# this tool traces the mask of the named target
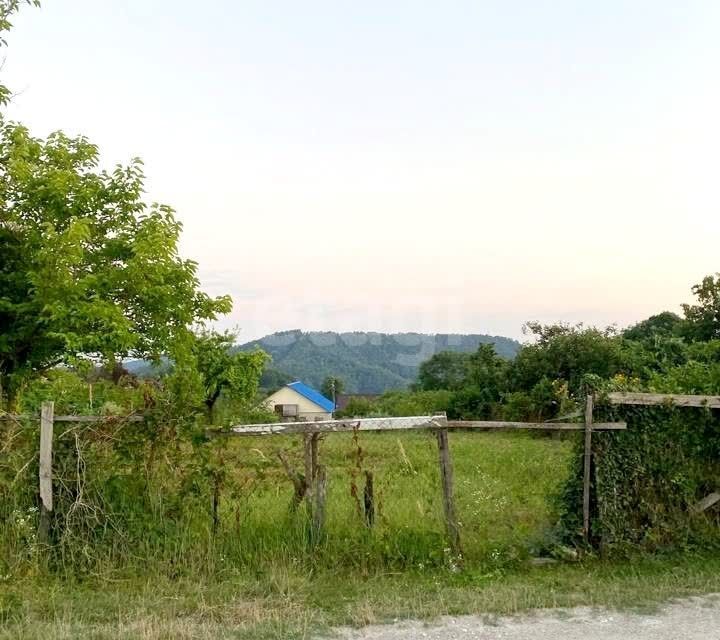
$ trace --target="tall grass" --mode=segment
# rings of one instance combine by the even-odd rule
[[[128,468],[122,477],[105,477],[102,483],[93,482],[93,463],[100,464],[103,457],[87,455],[81,508],[73,504],[71,518],[67,506],[58,527],[64,531],[53,569],[66,573],[112,574],[150,569],[170,575],[221,574],[232,568],[259,572],[269,564],[308,568],[342,568],[366,573],[381,570],[423,569],[451,564],[445,539],[436,441],[432,433],[366,434],[331,434],[321,441],[320,459],[329,476],[326,525],[321,542],[311,540],[303,507],[294,512],[290,509],[293,488],[276,454],[282,449],[292,464],[302,471],[302,440],[296,437],[234,438],[221,447],[223,478],[220,489],[219,525],[213,528],[211,488],[200,476],[176,469],[169,460],[158,464],[149,482],[138,468]],[[525,435],[451,433],[451,446],[455,468],[456,496],[466,562],[491,569],[521,561],[533,548],[541,545],[554,523],[551,496],[562,484],[568,464],[569,442]],[[33,559],[35,511],[26,494],[24,504],[5,505],[6,520],[1,526],[4,573],[24,573]],[[367,529],[352,489],[361,493],[365,470],[372,470],[375,479],[376,525]],[[70,501],[77,499],[72,456],[69,464],[62,467],[55,485],[63,485]],[[33,483],[32,464],[25,472],[24,482]]]
[[[293,487],[275,453],[281,448],[296,467],[302,469],[302,443],[299,437],[233,438],[215,452],[225,471],[220,494],[219,525],[213,532],[211,486],[191,470],[163,456],[149,476],[135,463],[103,483],[93,479],[93,462],[99,464],[112,452],[112,444],[95,442],[87,451],[87,503],[106,509],[91,528],[72,525],[74,534],[49,555],[33,541],[34,515],[26,512],[29,501],[21,494],[3,513],[27,514],[23,535],[15,516],[0,521],[0,638],[58,639],[165,638],[309,638],[316,630],[339,624],[362,624],[395,618],[464,613],[510,613],[532,607],[583,604],[638,605],[670,596],[720,589],[720,568],[715,558],[671,557],[618,565],[591,563],[534,570],[524,560],[547,543],[557,517],[552,499],[567,477],[573,442],[525,434],[453,432],[450,437],[455,472],[457,505],[465,557],[462,572],[446,549],[436,443],[431,433],[328,435],[321,444],[320,460],[329,470],[326,535],[313,545],[302,510],[290,512]],[[366,528],[351,489],[361,483],[364,469],[374,471],[378,515],[374,529]],[[62,481],[72,487],[72,473],[64,466]],[[34,482],[33,471],[27,469],[27,482]],[[188,448],[179,458],[198,454]]]

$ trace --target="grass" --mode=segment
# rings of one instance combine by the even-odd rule
[[[447,564],[436,438],[428,433],[362,434],[357,442],[348,434],[333,434],[321,444],[321,463],[327,466],[330,479],[327,503],[327,538],[314,564],[326,567],[352,567],[359,571],[420,569]],[[451,439],[457,504],[467,561],[496,569],[527,555],[529,549],[543,544],[554,517],[547,500],[564,482],[571,442],[518,434],[483,434],[453,433]],[[288,535],[293,523],[287,520],[290,486],[274,455],[275,448],[286,447],[296,468],[302,470],[301,446],[298,439],[248,439],[237,445],[235,463],[239,474],[249,474],[250,481],[238,479],[238,483],[248,488],[236,519],[235,537],[245,541],[241,548],[231,545],[225,556],[253,564],[258,557],[285,556],[288,562],[296,561],[307,554],[306,539],[299,530]],[[361,496],[365,468],[373,471],[378,515],[376,529],[370,534],[363,525],[357,501],[352,497],[354,485]],[[260,465],[263,481],[251,478]]]
[[[255,640],[266,638],[307,638],[341,625],[361,625],[404,618],[429,618],[446,614],[510,614],[541,607],[596,606],[625,607],[649,606],[672,597],[720,591],[720,560],[712,555],[673,555],[616,563],[592,561],[531,568],[527,558],[548,542],[556,515],[549,498],[563,483],[572,449],[570,441],[515,434],[451,434],[451,442],[464,549],[464,569],[458,572],[445,547],[435,440],[430,434],[362,434],[358,443],[349,435],[332,435],[322,443],[321,460],[329,469],[327,536],[317,548],[310,548],[301,519],[287,515],[292,490],[274,454],[276,447],[286,448],[296,467],[302,466],[298,439],[236,439],[223,454],[226,466],[233,470],[233,479],[222,501],[222,529],[213,539],[206,510],[184,529],[165,538],[153,534],[137,541],[136,556],[125,564],[98,561],[84,575],[51,575],[18,567],[0,581],[0,638],[85,639],[229,638]],[[350,490],[361,481],[363,469],[374,471],[379,515],[374,531],[365,530]]]
[[[684,555],[619,564],[595,562],[540,568],[516,569],[503,574],[490,575],[469,569],[458,575],[441,570],[361,577],[354,573],[325,571],[309,575],[282,565],[270,567],[262,580],[242,574],[227,576],[220,581],[170,580],[154,575],[144,580],[138,577],[112,582],[97,578],[80,583],[61,581],[20,581],[3,592],[6,621],[0,628],[0,639],[23,638],[30,640],[92,639],[99,640],[142,638],[148,640],[204,638],[221,639],[309,638],[340,625],[361,625],[407,618],[431,618],[441,615],[478,614],[488,616],[512,614],[536,608],[585,605],[624,608],[650,607],[669,598],[720,591],[720,558]]]

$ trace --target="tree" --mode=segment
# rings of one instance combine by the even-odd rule
[[[475,353],[468,355],[465,379],[456,389],[448,408],[448,413],[451,418],[464,419],[485,419],[492,418],[508,387],[507,378],[509,363],[496,354],[493,344],[481,344]]]
[[[707,341],[720,338],[720,273],[706,276],[703,281],[692,288],[692,292],[698,298],[698,304],[693,305],[687,304],[682,305],[686,321],[683,326],[683,333],[689,339],[695,341]]]
[[[506,388],[506,381],[509,363],[503,358],[498,356],[492,344],[481,344],[475,353],[470,354],[468,365],[467,380],[469,384],[475,386],[493,390],[493,393],[499,396]]]
[[[331,399],[335,402],[336,396],[343,393],[345,389],[345,385],[343,380],[334,376],[327,376],[323,382],[321,388],[321,392],[326,398]]]
[[[471,355],[463,352],[442,351],[435,354],[420,365],[416,386],[420,390],[458,390],[465,384],[470,364]],[[486,345],[493,349],[492,345]]]
[[[564,324],[544,325],[537,323],[528,323],[525,328],[537,338],[535,343],[525,345],[512,363],[509,374],[512,390],[517,391],[530,391],[545,378],[550,381],[563,380],[568,382],[570,393],[576,395],[582,391],[583,379],[586,374],[594,374],[604,379],[608,378],[623,370],[625,366],[621,340],[612,327],[602,330],[581,325],[572,326]]]
[[[139,159],[108,172],[99,169],[98,149],[82,137],[72,138],[57,132],[44,140],[32,137],[24,126],[0,120],[0,252],[4,258],[0,267],[0,381],[11,402],[24,378],[55,365],[89,355],[112,361],[129,355],[156,360],[164,353],[178,362],[191,353],[193,341],[190,326],[213,319],[231,309],[230,297],[212,298],[200,291],[196,263],[178,256],[178,242],[181,226],[170,207],[162,205],[147,206],[143,201],[144,177]]]
[[[629,340],[644,341],[654,340],[657,337],[671,337],[677,335],[679,329],[682,323],[682,319],[676,313],[665,311],[652,316],[634,325],[623,331],[623,337]]]
[[[260,350],[250,351],[232,351],[236,341],[236,335],[230,332],[202,331],[195,336],[193,349],[197,362],[197,368],[202,377],[204,392],[204,401],[210,421],[213,421],[215,405],[221,394],[227,394],[231,400],[249,401],[253,399],[258,391],[259,381],[268,358],[267,354]]]

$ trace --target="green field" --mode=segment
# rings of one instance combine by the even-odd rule
[[[125,562],[97,559],[84,574],[25,570],[0,578],[0,638],[147,638],[303,638],[341,624],[357,625],[400,618],[467,613],[494,614],[518,612],[529,608],[579,605],[644,606],[672,596],[720,590],[720,559],[685,554],[611,564],[591,557],[579,563],[532,567],[528,558],[551,543],[555,515],[552,498],[566,478],[573,441],[523,434],[451,433],[458,512],[462,525],[464,559],[454,558],[448,551],[444,536],[435,438],[429,433],[406,434],[362,434],[358,442],[350,435],[330,435],[321,444],[321,462],[328,467],[330,479],[326,536],[315,548],[309,543],[302,515],[289,515],[292,487],[274,453],[281,446],[299,467],[302,459],[299,438],[236,439],[230,443],[225,460],[241,489],[222,498],[220,530],[213,537],[208,512],[203,512],[183,530],[163,539],[151,531]],[[352,494],[353,483],[360,485],[365,468],[375,473],[378,520],[373,531],[365,529]]]

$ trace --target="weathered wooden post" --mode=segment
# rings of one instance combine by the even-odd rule
[[[315,545],[322,537],[325,521],[325,508],[327,489],[327,476],[325,468],[319,464],[319,447],[320,433],[306,433],[304,437],[305,494],[305,499],[311,530],[311,540]]]
[[[320,542],[322,538],[325,524],[325,511],[327,484],[327,476],[325,467],[321,466],[317,469],[314,487],[314,500],[312,512],[312,538],[313,544]]]
[[[593,396],[588,394],[586,398],[585,417],[584,442],[584,462],[583,485],[583,539],[586,544],[589,542],[590,528],[590,488],[591,478],[592,444],[593,412]]]
[[[366,469],[365,474],[364,503],[364,507],[365,523],[368,528],[372,528],[375,521],[374,487],[374,477],[372,471]]]
[[[44,401],[41,408],[40,431],[39,473],[40,513],[38,532],[38,541],[43,544],[47,543],[49,539],[50,520],[53,507],[52,480],[52,453],[54,422],[54,403],[50,401]]]
[[[304,465],[305,487],[305,498],[308,505],[312,502],[312,492],[314,472],[313,464],[316,460],[317,453],[313,451],[314,445],[313,440],[314,434],[305,433],[303,438],[304,442]]]
[[[448,429],[445,427],[437,429],[437,437],[439,453],[439,460],[443,494],[443,502],[447,533],[449,539],[450,547],[454,554],[459,556],[462,552],[461,547],[459,525],[457,521],[454,501],[453,476],[452,464],[449,446]],[[438,416],[438,419],[447,424],[445,416]]]

